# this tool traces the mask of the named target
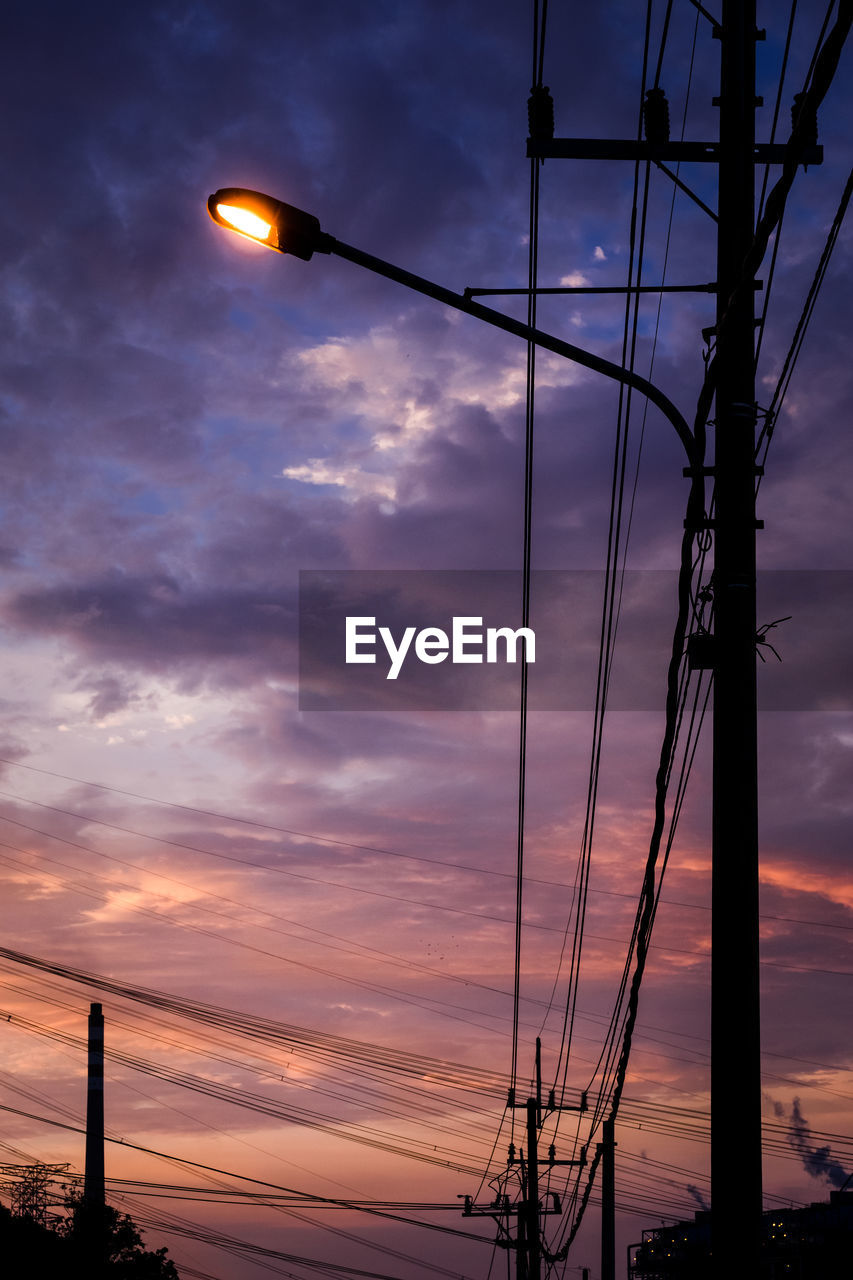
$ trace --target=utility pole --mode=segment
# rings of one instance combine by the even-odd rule
[[[762,1196],[761,1141],[757,782],[754,283],[744,266],[754,233],[755,44],[757,36],[755,0],[722,0],[721,46],[715,433],[714,644],[711,1015],[711,1155],[713,1276],[754,1280],[759,1275]]]
[[[714,541],[714,630],[709,659],[700,664],[714,669],[712,818],[711,1095],[713,1274],[716,1280],[756,1280],[759,1275],[762,1196],[761,1141],[757,777],[755,479],[754,274],[746,265],[754,236],[755,164],[783,164],[785,146],[755,142],[755,42],[764,35],[756,30],[756,0],[721,0],[721,23],[699,6],[721,48],[718,143],[675,142],[651,123],[651,93],[647,95],[646,140],[530,137],[528,157],[647,161],[667,171],[663,161],[718,164],[716,349],[714,359],[716,432],[714,466],[705,470],[715,482]],[[823,150],[814,144],[800,154],[801,163],[820,164]],[[691,194],[682,179],[669,175]]]
[[[526,1191],[527,1223],[527,1280],[541,1280],[541,1252],[539,1218],[540,1214],[538,1160],[538,1138],[539,1112],[541,1108],[541,1097],[527,1099],[527,1180]]]
[[[587,1111],[586,1093],[582,1094],[579,1105],[557,1104],[554,1090],[549,1091],[547,1104],[543,1105],[542,1091],[541,1042],[537,1037],[535,1065],[536,1076],[535,1095],[522,1103],[516,1101],[514,1089],[510,1090],[507,1106],[512,1109],[524,1109],[526,1113],[526,1151],[521,1158],[521,1199],[512,1205],[508,1196],[499,1195],[491,1205],[475,1205],[471,1197],[464,1196],[463,1216],[489,1216],[497,1222],[499,1230],[497,1246],[516,1251],[516,1280],[541,1280],[543,1254],[540,1222],[543,1217],[563,1213],[560,1198],[556,1192],[549,1192],[554,1206],[550,1209],[541,1203],[539,1184],[539,1136],[544,1114],[565,1111]],[[550,1170],[557,1166],[583,1166],[586,1162],[585,1151],[577,1161],[556,1159],[555,1145],[548,1147],[547,1166]],[[507,1222],[514,1213],[518,1217],[515,1240],[511,1236]],[[508,1165],[510,1169],[516,1162],[515,1147],[511,1145]]]

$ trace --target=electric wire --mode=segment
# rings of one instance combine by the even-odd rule
[[[853,192],[853,169],[848,176],[813,278],[780,372],[758,437],[756,452],[761,458],[762,466],[766,459],[775,426],[789,388],[790,384],[814,310]]]
[[[574,916],[565,1015],[554,1077],[555,1089],[562,1071],[567,1071],[570,1060],[575,1008],[577,1003],[589,885],[608,689],[616,636],[614,603],[620,543],[631,398],[631,390],[619,384],[605,566],[605,582],[600,627],[592,739],[586,796],[586,803],[578,866],[575,879]],[[635,356],[639,292],[633,294],[634,326],[631,330],[632,286],[641,280],[649,170],[647,164],[639,249],[636,237],[637,209],[640,167],[638,163],[634,166],[632,211],[629,240],[628,280],[622,336],[622,366],[629,362],[632,369]],[[649,55],[651,8],[651,2],[647,7],[642,75],[641,103],[645,87]],[[565,950],[564,939],[552,993],[553,1000],[562,969]],[[638,122],[638,138],[642,133],[642,114],[640,110]]]
[[[689,63],[681,129],[682,141],[684,136],[691,89],[697,37],[699,15],[697,11],[694,27],[691,55]],[[676,190],[671,193],[670,207],[664,249],[662,279],[666,279],[666,269],[668,261],[674,214]],[[628,976],[628,961],[626,960],[622,981],[614,1008],[614,1020],[611,1024],[611,1036],[615,1030],[615,1018],[621,1005]],[[658,301],[655,329],[650,359],[650,376],[653,368],[660,322],[662,299],[662,295]],[[678,744],[686,692],[683,673],[679,700],[679,715],[674,742]],[[628,531],[629,537],[637,494],[638,469],[636,470],[628,520]],[[667,848],[671,847],[681,803],[676,802],[673,814]],[[642,449],[646,423],[647,407],[645,404],[640,434],[640,453]],[[593,1119],[592,1129],[597,1128],[598,1116],[597,1112]],[[606,1086],[603,1082],[599,1097],[606,1095]],[[662,50],[657,64],[660,69],[662,56]],[[668,7],[666,19],[668,25],[670,11]],[[633,939],[629,951],[629,957],[634,944]],[[661,882],[658,887],[658,897],[660,896]],[[619,607],[621,611],[621,586]],[[625,567],[623,559],[623,575]]]
[[[440,1232],[445,1235],[483,1244],[489,1244],[482,1237],[460,1229],[401,1215],[397,1210],[428,1212],[460,1212],[456,1204],[383,1201],[344,1200],[301,1193],[274,1183],[234,1173],[107,1135],[105,1140],[177,1165],[182,1168],[197,1170],[209,1179],[213,1175],[230,1180],[222,1189],[234,1203],[252,1201],[270,1208],[283,1210],[292,1216],[311,1222],[288,1207],[291,1203],[311,1206],[316,1209],[342,1209],[391,1220],[402,1224]],[[416,1259],[375,1241],[333,1228],[325,1228],[354,1242],[387,1255],[414,1262],[435,1273],[453,1276],[457,1274],[422,1259]],[[34,1120],[50,1126],[81,1134],[86,1131],[81,1127],[5,1106],[0,1106],[0,1110]],[[231,1186],[234,1180],[251,1183],[264,1190],[240,1193]],[[134,1181],[110,1179],[109,1186],[116,1188],[140,1185],[149,1187],[154,1184],[138,1184]],[[176,1188],[158,1183],[165,1195]],[[80,1182],[79,1176],[69,1175],[71,1183]],[[140,1223],[145,1224],[145,1216],[135,1215]],[[164,1221],[160,1220],[153,1224],[161,1228]]]
[[[628,967],[630,962],[630,958],[638,942],[638,933],[641,921],[641,918],[638,912],[633,933],[625,968],[623,972],[622,982],[615,1006],[615,1011],[620,1007],[627,987]],[[610,1072],[614,1063],[614,1059],[610,1056],[615,1048],[615,1039],[609,1040],[611,1048],[608,1052],[608,1061],[612,1064],[605,1072],[602,1082],[599,1105],[608,1092],[608,1083]],[[677,799],[670,830],[664,862],[664,867],[668,851],[671,847],[672,841],[674,834],[674,825],[677,821],[681,806],[682,796]],[[627,1016],[628,1020],[623,1026],[623,1058],[620,1059],[620,1067],[624,1057],[624,1050],[625,1042],[630,1033],[630,1008]],[[665,20],[664,35],[662,41],[662,46],[665,39],[670,13],[670,9],[668,8]],[[672,765],[672,757],[671,755],[667,768],[667,774],[665,786],[668,786],[669,779],[669,775]],[[659,77],[663,54],[661,49],[661,54],[658,60],[658,70],[656,76],[656,84]],[[596,1125],[596,1116],[595,1114],[589,1127],[590,1133],[594,1132]],[[653,911],[648,923],[649,932],[654,919],[654,913]],[[611,1023],[611,1034],[615,1032],[616,1025],[615,1020]],[[576,1230],[582,1215],[582,1211],[576,1221],[575,1230]],[[647,185],[646,187],[646,200],[644,200],[644,217],[647,198]],[[575,1151],[577,1154],[577,1144],[578,1138],[576,1134]],[[641,246],[643,238],[642,234],[643,228],[641,222]],[[658,898],[660,893],[660,882],[657,889]],[[695,48],[695,31],[694,33],[694,50]],[[673,744],[673,752],[674,754],[675,738]],[[685,119],[687,108],[685,103]],[[691,61],[691,75],[692,73],[692,59]],[[677,723],[680,723],[680,714]],[[647,31],[648,29],[648,16],[647,18]],[[668,245],[669,234],[666,241]],[[618,1106],[618,1093],[616,1096]],[[591,1178],[589,1188],[591,1191]],[[647,14],[650,13],[650,5]],[[671,229],[671,217],[670,219],[670,231]],[[595,1113],[598,1114],[598,1106]],[[683,583],[683,573],[682,575],[682,585]],[[676,726],[676,736],[677,734],[677,724]],[[616,1015],[614,1010],[614,1020]],[[594,1169],[592,1175],[594,1177]]]
[[[853,8],[849,5],[840,7],[839,18],[816,59],[814,76],[793,132],[782,176],[768,197],[766,209],[758,225],[752,249],[747,258],[741,287],[754,275],[772,230],[777,224],[795,173],[804,138],[803,122],[810,110],[814,110],[827,91],[837,64],[843,42],[853,18]],[[637,958],[623,1038],[623,1047],[612,1095],[610,1116],[615,1118],[623,1086],[638,991],[647,949],[646,930],[653,919],[654,883],[653,878],[654,858],[650,855],[643,897],[642,921],[637,933]],[[709,367],[699,399],[694,430],[696,440],[704,446],[704,432],[715,374],[713,362]],[[596,1152],[572,1230],[559,1253],[560,1258],[566,1256],[589,1198],[600,1153],[600,1147]],[[689,574],[688,562],[690,550],[686,534],[682,544],[681,607],[676,635],[682,628],[685,600],[685,580]],[[670,722],[669,709],[675,698],[676,664],[680,656],[674,647],[670,671],[668,702],[668,735]],[[704,504],[698,495],[695,475],[690,497],[696,517]],[[656,831],[662,824],[661,804],[662,790],[659,784],[656,790]],[[725,324],[728,307],[721,318],[721,326]],[[667,772],[662,754],[662,772]]]
[[[752,282],[766,253],[770,236],[778,226],[805,149],[809,144],[809,120],[813,120],[833,81],[844,45],[853,21],[853,0],[839,0],[837,18],[813,60],[813,68],[802,96],[794,125],[788,140],[781,174],[767,196],[762,217],[758,220],[752,244],[746,254],[740,279],[731,298],[726,300],[717,330],[726,326],[734,297]],[[716,382],[713,363],[706,375],[705,395],[708,382]]]
[[[494,1094],[503,1092],[505,1078],[498,1073],[474,1066],[453,1063],[325,1032],[314,1031],[257,1015],[243,1013],[210,1003],[172,995],[156,989],[121,983],[108,977],[6,948],[0,948],[0,956],[18,965],[78,983],[95,990],[157,1010],[163,1010],[203,1025],[235,1032],[254,1042],[286,1048],[303,1047],[337,1063],[345,1061],[355,1067],[366,1066],[371,1070],[388,1071],[419,1079],[425,1076],[444,1087],[483,1088]]]
[[[510,1142],[514,1135],[514,1098],[518,1065],[519,1016],[521,993],[521,955],[523,908],[528,700],[528,663],[525,655],[521,665],[519,700],[516,858],[515,929],[513,975],[513,1019],[510,1078]],[[530,622],[533,493],[536,350],[536,343],[528,340],[526,354],[525,440],[523,490],[522,598],[522,626],[528,629]],[[528,272],[527,323],[532,330],[536,328],[536,290],[538,282],[540,164],[534,157],[530,162],[528,238]],[[534,4],[534,33],[532,94],[542,90],[547,5],[544,0],[540,19],[540,7],[537,0]]]
[[[783,92],[797,9],[797,0],[792,0],[782,60],[769,140],[771,144],[775,142]],[[781,237],[781,219],[774,242],[770,266],[764,289],[762,311],[756,331],[755,350],[755,366],[757,370],[764,335],[775,269]],[[765,165],[757,215],[759,222],[762,216],[770,172],[770,162]],[[830,16],[828,9],[823,29],[818,41],[818,48]]]
[[[149,918],[160,924],[190,932],[227,946],[282,962],[315,975],[332,978],[337,982],[382,995],[403,1004],[414,1006],[455,1022],[462,1022],[497,1034],[496,1028],[473,1017],[470,1008],[425,994],[413,995],[394,988],[365,980],[277,952],[229,935],[215,932],[192,922],[171,917],[136,903],[129,905],[127,909],[134,914]],[[28,875],[40,880],[49,879],[61,883],[76,892],[108,904],[112,901],[111,895],[90,886],[75,884],[56,874],[42,869],[37,872],[30,865],[0,854],[0,863],[24,869]],[[478,1017],[500,1022],[509,1020],[507,1015],[480,1009]],[[531,928],[559,932],[556,926],[532,924]],[[0,843],[0,847],[17,848]]]
[[[307,839],[328,843],[338,844],[359,850],[422,863],[426,865],[436,865],[450,869],[484,876],[515,880],[515,873],[494,867],[479,867],[461,862],[434,859],[428,857],[375,846],[369,846],[342,841],[333,841],[329,838],[312,833],[292,833],[302,835]],[[94,815],[53,805],[28,797],[13,793],[3,792],[4,796],[15,801],[68,816],[84,823],[116,828],[115,824],[110,824]],[[134,794],[96,782],[83,780],[42,770],[7,759],[0,759],[0,764],[14,764],[38,773],[44,773],[48,776],[125,795]],[[763,914],[761,918],[780,920],[817,927],[832,927],[844,929],[853,929],[853,927],[836,924],[830,926],[824,921],[785,916]],[[37,828],[27,824],[17,823],[24,828],[34,833],[40,833],[59,841],[88,851],[100,857],[108,857],[103,852],[71,841],[67,838],[54,832],[42,832]],[[573,891],[574,887],[566,882],[525,874],[525,884]],[[264,828],[265,824],[249,819],[215,814],[207,811],[192,809],[191,812],[204,814],[234,822],[244,823]],[[122,825],[118,830],[138,838],[156,842],[160,840],[160,836]],[[401,897],[393,900],[401,900],[416,905],[422,905],[438,911],[448,911],[453,910],[444,904],[424,903],[419,900]],[[589,891],[592,895],[636,897],[632,894],[622,894],[616,891],[591,886]],[[138,797],[151,803],[185,810],[187,807],[161,798],[149,797]],[[674,906],[706,910],[711,909],[701,904],[689,903],[663,898],[662,901]],[[472,916],[504,923],[513,923],[508,917],[495,917],[482,912],[470,911]],[[245,861],[243,865],[262,871],[272,870],[267,864]],[[193,845],[188,847],[191,851],[213,856],[208,849]],[[284,828],[270,826],[266,829],[289,834]],[[524,927],[543,928],[542,924],[525,923]],[[411,964],[416,962],[407,961],[402,957],[395,957],[400,963]],[[365,945],[351,939],[343,939],[359,946]],[[429,966],[420,966],[430,972],[442,972],[432,970]],[[0,814],[0,820],[9,820],[7,816]],[[24,852],[16,846],[4,846]],[[331,935],[341,940],[343,935]],[[327,881],[319,881],[324,885],[332,883]],[[454,980],[451,975],[446,975],[450,980]],[[467,984],[469,979],[461,979]],[[198,891],[198,885],[192,886]],[[338,887],[336,883],[330,887]]]
[[[195,895],[214,899],[295,927],[325,940],[321,942],[282,930],[263,925],[254,926],[276,934],[356,956],[366,953],[380,963],[388,965],[398,971],[401,967],[458,985],[476,988],[496,994],[506,995],[501,989],[468,977],[459,976],[359,942],[280,915],[257,906],[214,891],[183,879],[81,843],[55,833],[43,830],[0,814],[0,820],[19,826],[32,833],[44,836],[78,850],[145,874],[191,890]],[[39,864],[45,861],[78,871],[78,867],[48,857],[43,853],[39,853]],[[193,909],[205,911],[244,924],[226,913],[213,912],[197,903],[191,903]],[[87,874],[108,884],[122,886],[121,882],[89,872]],[[396,900],[404,900],[414,905],[428,905],[402,895]],[[187,905],[181,900],[159,895],[167,901]],[[18,846],[11,846],[0,842],[0,846],[26,852]],[[483,917],[510,923],[508,919],[500,917],[487,917],[483,913]],[[532,928],[549,928],[540,924],[532,923]],[[443,904],[433,904],[433,909],[442,910]],[[54,806],[39,805],[46,809]],[[26,803],[40,804],[34,800]],[[482,915],[478,911],[471,915]]]
[[[467,1129],[463,1129],[458,1122],[451,1128],[437,1108],[427,1107],[419,1110],[429,1125],[427,1136],[423,1138],[410,1135],[403,1141],[396,1135],[349,1117],[337,1121],[325,1111],[313,1110],[249,1090],[242,1084],[235,1086],[108,1046],[106,1055],[109,1061],[157,1079],[251,1111],[299,1125],[306,1125],[337,1137],[420,1161],[423,1151],[437,1152],[461,1158],[463,1153],[441,1146],[434,1140],[436,1133],[467,1140],[470,1151],[478,1148],[491,1128],[478,1127],[476,1120],[469,1116]],[[87,1045],[82,1038],[4,1011],[5,1022],[37,1035],[43,1036],[77,1050],[82,1059]],[[404,1121],[412,1118],[415,1109],[399,1110],[375,1100],[370,1105],[369,1115],[391,1117]],[[347,1095],[315,1085],[313,1091],[347,1102]],[[218,1060],[238,1070],[243,1064],[220,1056]],[[446,1159],[435,1160],[430,1155],[426,1161],[446,1167]]]

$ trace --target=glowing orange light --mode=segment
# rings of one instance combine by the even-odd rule
[[[267,241],[272,230],[271,224],[248,210],[239,206],[220,203],[216,205],[217,213],[238,232],[260,242]]]

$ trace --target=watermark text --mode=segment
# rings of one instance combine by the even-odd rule
[[[405,627],[398,642],[389,627],[376,627],[376,616],[347,616],[345,620],[345,660],[347,664],[376,664],[377,635],[389,658],[388,680],[396,680],[411,649],[419,662],[431,665],[442,663],[448,659],[455,664],[516,662],[520,646],[523,660],[529,664],[535,662],[535,634],[532,628],[484,627],[482,616],[453,616],[450,634],[438,627]]]

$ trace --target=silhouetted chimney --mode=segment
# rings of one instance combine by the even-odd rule
[[[104,1021],[101,1003],[93,1003],[90,1007],[88,1026],[88,1069],[87,1114],[84,1187],[84,1203],[89,1206],[103,1208],[105,1203],[104,1140]]]

